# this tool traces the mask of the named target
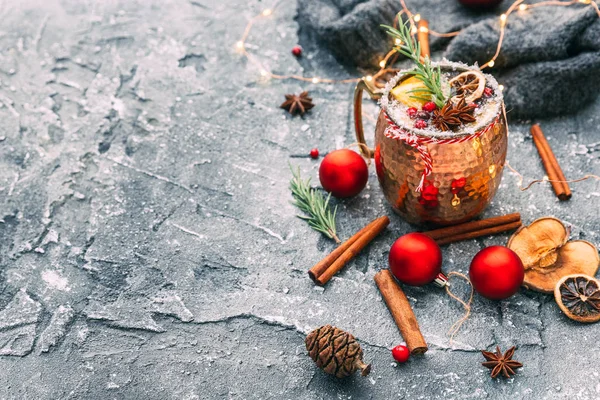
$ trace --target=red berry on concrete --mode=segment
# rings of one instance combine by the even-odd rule
[[[426,121],[422,120],[417,120],[414,125],[415,128],[419,129],[423,129],[427,127],[428,125]]]
[[[300,57],[302,54],[302,47],[298,45],[297,45],[293,47],[291,53],[296,57]]]
[[[319,150],[316,148],[314,148],[310,150],[310,157],[314,159],[317,159],[319,156]]]
[[[414,119],[416,116],[418,112],[418,111],[415,107],[411,107],[407,109],[407,115],[412,119]]]
[[[428,112],[432,112],[438,108],[434,102],[426,102],[422,107],[423,110]]]
[[[392,355],[395,361],[402,363],[407,362],[410,356],[410,352],[408,348],[406,346],[402,345],[398,345],[392,349]]]

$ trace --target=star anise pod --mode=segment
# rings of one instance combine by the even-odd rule
[[[460,97],[458,102],[455,105],[453,102],[449,101],[445,104],[441,110],[434,110],[433,114],[432,122],[435,127],[442,131],[454,130],[463,124],[473,122],[476,120],[473,114],[475,107],[466,104],[464,97]]]
[[[302,115],[306,112],[314,107],[312,100],[307,91],[305,91],[298,95],[290,94],[285,94],[286,101],[281,104],[280,108],[285,109],[291,114],[294,115],[298,114]]]
[[[498,345],[495,353],[486,351],[482,351],[483,356],[485,357],[487,361],[482,363],[482,365],[492,370],[491,373],[491,377],[495,378],[501,374],[506,378],[510,378],[510,376],[515,374],[515,369],[523,367],[523,364],[512,359],[516,348],[514,346],[502,354]]]

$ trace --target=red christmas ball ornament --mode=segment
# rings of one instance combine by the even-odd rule
[[[489,9],[493,8],[500,4],[503,0],[459,0],[460,3],[469,8],[482,10]]]
[[[326,155],[321,163],[319,170],[319,175],[320,181],[324,189],[336,197],[341,198],[351,197],[357,195],[366,185],[368,178],[368,168],[364,159],[357,152],[347,149],[341,149],[331,152]]]
[[[428,236],[417,232],[404,235],[395,241],[390,250],[389,257],[389,266],[394,276],[400,281],[409,285],[418,286],[424,285],[434,281],[440,286],[443,286],[447,280],[441,272],[442,260],[442,253],[436,242]]]
[[[310,157],[314,159],[317,159],[319,156],[319,150],[316,148],[314,148],[310,150]]]
[[[398,345],[392,349],[392,355],[395,361],[400,362],[398,363],[403,363],[407,362],[410,356],[410,352],[408,348],[406,346],[402,345]]]
[[[500,300],[505,299],[513,295],[518,291],[524,280],[524,269],[522,261],[516,253],[506,247],[500,246],[491,246],[479,251],[470,264],[469,276],[475,290],[483,296],[493,300]]]
[[[302,47],[298,45],[297,45],[293,47],[291,51],[294,56],[296,57],[300,57],[302,55],[302,51],[303,51]]]

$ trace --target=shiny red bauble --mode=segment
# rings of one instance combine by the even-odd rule
[[[513,295],[518,291],[524,280],[524,269],[522,261],[514,251],[502,246],[491,246],[479,251],[470,264],[469,276],[475,290],[484,297],[495,300],[505,299]]]
[[[406,346],[402,345],[398,345],[392,349],[392,355],[395,361],[399,362],[400,363],[404,363],[408,360],[410,356],[410,352],[408,348]]]
[[[497,6],[498,5],[503,1],[501,0],[459,0],[460,3],[467,7],[474,9],[490,9]]]
[[[342,149],[331,152],[326,155],[321,163],[319,170],[319,176],[321,184],[326,191],[330,192],[334,196],[340,198],[352,197],[359,193],[366,185],[368,178],[368,168],[364,158],[354,151],[347,149]]]
[[[389,266],[394,276],[400,281],[409,285],[418,286],[424,285],[433,281],[441,271],[442,261],[442,253],[439,247],[435,241],[429,237],[421,233],[410,233],[401,237],[395,241],[390,250],[389,257]]]

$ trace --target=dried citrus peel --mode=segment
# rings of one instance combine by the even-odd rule
[[[474,70],[469,70],[458,75],[449,81],[450,86],[457,86],[460,90],[461,94],[458,96],[454,96],[451,100],[456,103],[459,101],[459,97],[464,95],[466,104],[472,103],[483,95],[485,89],[486,79],[482,72]]]
[[[552,293],[558,281],[565,276],[573,274],[582,274],[594,276],[598,269],[600,261],[596,247],[589,242],[580,240],[568,241],[570,232],[557,218],[545,217],[535,221],[530,225],[519,229],[509,240],[507,247],[516,252],[523,262],[525,273],[524,286],[530,289],[546,293]]]
[[[590,323],[596,322],[600,320],[600,282],[594,278],[586,275],[578,274],[566,276],[559,280],[554,291],[555,299],[559,307],[569,318],[579,322]]]
[[[420,109],[426,101],[415,97],[415,96],[422,97],[426,96],[427,88],[423,82],[415,76],[411,76],[400,83],[399,85],[392,89],[390,93],[395,100],[409,107],[413,107]]]

